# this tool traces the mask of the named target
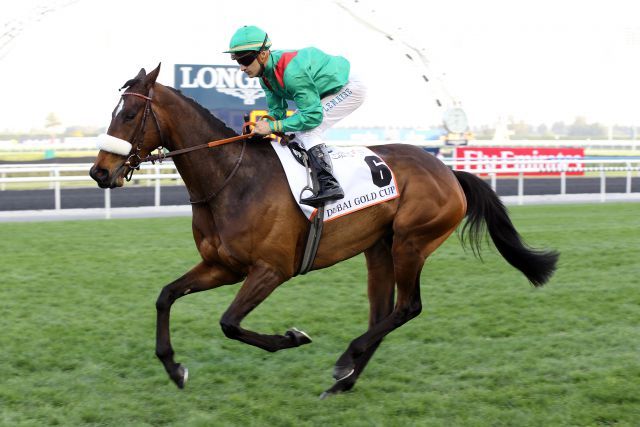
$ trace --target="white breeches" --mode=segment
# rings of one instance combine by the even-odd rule
[[[367,90],[365,83],[355,75],[351,74],[346,85],[341,88],[338,92],[321,99],[321,103],[323,107],[323,119],[320,125],[310,130],[295,132],[296,139],[307,150],[319,144],[323,143],[323,135],[325,131],[347,116],[359,107],[365,101]]]

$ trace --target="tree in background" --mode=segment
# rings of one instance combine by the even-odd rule
[[[556,136],[563,136],[567,135],[567,127],[565,123],[563,122],[554,122],[551,127],[551,132]]]
[[[45,128],[49,129],[53,129],[60,126],[61,122],[58,117],[55,113],[51,112],[47,116],[45,120]]]
[[[569,126],[567,135],[570,137],[581,138],[592,138],[596,139],[601,138],[607,138],[607,132],[606,127],[598,123],[588,123],[585,117],[577,116],[573,124]]]
[[[518,138],[525,138],[535,133],[533,131],[533,126],[527,123],[522,120],[516,122],[511,119],[511,124],[510,122],[509,128],[513,133],[513,137],[517,139]]]

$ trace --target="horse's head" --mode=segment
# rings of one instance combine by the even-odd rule
[[[126,89],[117,105],[113,111],[111,121],[107,133],[98,137],[98,147],[100,151],[90,171],[90,175],[98,184],[102,188],[113,188],[123,186],[125,178],[131,174],[139,165],[139,161],[160,145],[162,141],[160,126],[156,113],[152,107],[152,101],[154,97],[154,85],[160,70],[160,65],[147,75],[143,68],[135,78],[128,80],[121,89]]]

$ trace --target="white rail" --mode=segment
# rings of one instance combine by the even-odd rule
[[[567,197],[567,180],[572,178],[572,173],[577,172],[600,177],[599,197],[599,201],[632,199],[637,200],[640,196],[640,191],[632,192],[632,176],[640,176],[640,158],[633,158],[597,159],[572,158],[560,159],[510,159],[506,160],[494,159],[489,160],[459,159],[442,159],[448,166],[482,175],[488,178],[493,189],[496,190],[498,179],[505,174],[509,174],[511,179],[517,179],[517,204],[523,204],[534,196],[524,195],[525,181],[529,178],[540,177],[530,175],[538,173],[554,174],[560,181],[560,190],[556,197]],[[88,174],[91,164],[54,164],[43,164],[0,165],[0,190],[4,190],[16,184],[48,183],[48,188],[54,189],[55,211],[61,211],[61,183],[94,183]],[[141,171],[134,174],[132,181],[135,185],[145,181],[147,186],[154,185],[154,207],[161,207],[161,180],[175,180],[177,184],[183,182],[172,161],[166,161],[160,164],[150,165],[142,165]],[[607,193],[607,177],[613,175],[620,177],[622,173],[626,180],[624,193]],[[111,215],[111,203],[110,190],[104,190],[105,215],[108,219]]]
[[[524,196],[524,182],[526,177],[555,176],[559,175],[560,181],[560,197],[566,196],[566,183],[568,175],[579,173],[580,175],[597,173],[600,178],[599,200],[603,202],[607,201],[606,183],[607,173],[616,173],[625,172],[625,190],[622,197],[615,197],[616,200],[631,198],[632,194],[632,178],[634,173],[640,177],[640,158],[622,158],[600,159],[540,157],[532,159],[474,159],[462,158],[445,160],[446,164],[457,169],[488,176],[495,192],[497,185],[497,176],[516,176],[518,185],[517,204],[522,205],[528,196]]]
[[[22,165],[0,165],[0,191],[6,190],[6,184],[49,183],[54,192],[54,210],[61,211],[61,184],[71,182],[94,183],[88,174],[91,164],[24,164]],[[147,165],[141,165],[140,171],[133,174],[132,183],[146,181],[149,187],[154,182],[154,207],[161,207],[161,180],[175,180],[177,184],[182,182],[182,178],[178,173],[172,161]],[[111,218],[111,198],[110,189],[105,189],[104,194],[105,218]],[[61,175],[61,173],[72,173],[81,171],[82,175]],[[15,176],[11,177],[7,175],[31,175],[29,176]],[[30,176],[34,174],[44,174],[40,176]],[[168,170],[170,173],[161,173]]]

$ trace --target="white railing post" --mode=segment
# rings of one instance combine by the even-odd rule
[[[53,174],[55,181],[53,184],[54,186],[54,200],[55,210],[57,211],[61,209],[61,183],[59,179],[60,175],[60,171],[57,167],[53,170]]]
[[[105,219],[110,219],[111,217],[111,189],[108,188],[104,190],[105,200]]]
[[[600,201],[603,202],[606,200],[606,176],[604,166],[603,164],[600,164]]]
[[[566,172],[563,170],[561,173],[561,184],[560,193],[561,195],[565,195],[566,193]]]
[[[492,172],[491,174],[490,172],[491,187],[495,193],[497,186],[497,182],[496,175],[498,175],[494,172]]]
[[[524,201],[524,193],[523,189],[524,185],[524,176],[523,172],[520,172],[518,176],[518,205],[523,205]]]
[[[627,166],[626,183],[626,193],[629,194],[631,193],[632,175],[631,163],[627,161],[626,166]]]
[[[160,169],[159,164],[155,164],[155,173],[157,177],[155,180],[154,203],[155,207],[160,207],[161,193]]]

